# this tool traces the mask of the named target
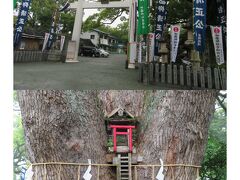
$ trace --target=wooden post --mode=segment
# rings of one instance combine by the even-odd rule
[[[156,179],[154,177],[155,172],[154,171],[154,166],[152,166],[152,180]]]
[[[195,89],[197,86],[198,88],[198,77],[197,79],[198,75],[198,70],[195,66],[195,68],[193,68],[193,81]]]
[[[131,153],[132,151],[132,128],[129,128],[129,149]]]
[[[116,141],[117,141],[116,134],[116,128],[113,128],[113,134],[114,148],[114,152],[118,151],[117,150],[117,148]]]
[[[187,76],[186,74],[187,78],[187,86],[189,86],[190,88],[191,84],[191,70],[189,66],[187,66],[186,68],[186,72]]]
[[[215,85],[215,89],[220,89],[219,78],[218,69],[216,68],[214,68],[214,75]]]
[[[143,63],[139,63],[138,65],[139,69],[138,68],[139,73],[138,80],[139,82],[143,82]]]
[[[200,74],[200,76],[201,88],[205,88],[205,77],[204,68],[202,67],[199,68]]]
[[[166,80],[165,75],[165,64],[161,64],[161,83],[165,83],[165,78]]]
[[[180,65],[180,85],[184,86],[184,72],[183,65]]]
[[[167,67],[167,71],[168,77],[167,77],[169,85],[170,84],[172,84],[172,64],[168,64]]]
[[[79,164],[78,169],[78,177],[77,175],[78,179],[76,180],[80,180],[80,176],[81,178],[80,173],[81,173],[80,170],[81,166]]]
[[[211,68],[209,67],[207,67],[207,79],[208,89],[212,89],[213,85],[212,87],[212,77]]]
[[[134,174],[135,180],[137,180],[137,167],[135,165],[134,170]]]
[[[221,70],[222,82],[222,89],[225,90],[226,90],[226,73],[225,69],[222,68]]]
[[[153,71],[154,67],[153,63],[150,63],[149,66],[149,82],[151,82],[152,84],[153,80]]]
[[[100,166],[98,164],[97,169],[97,180],[100,180],[100,177],[99,179],[100,175]]]
[[[178,80],[177,75],[178,74],[177,71],[177,65],[173,65],[173,76],[174,84],[177,85],[178,84]]]
[[[131,160],[132,162],[131,157],[131,153],[128,153],[128,159],[129,173],[129,180],[132,180],[132,163]]]
[[[155,65],[155,82],[158,83],[159,81],[159,64],[157,62]]]

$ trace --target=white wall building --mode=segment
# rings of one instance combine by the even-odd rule
[[[119,39],[115,37],[110,35],[109,33],[104,32],[97,29],[93,29],[92,31],[89,31],[81,33],[80,38],[83,39],[90,39],[94,45],[100,48],[102,48],[109,51],[119,51],[118,48]]]

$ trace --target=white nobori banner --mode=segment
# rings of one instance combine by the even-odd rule
[[[222,28],[218,26],[211,26],[211,30],[213,41],[215,51],[216,61],[218,65],[220,65],[224,63],[225,62],[224,59],[223,45],[222,36]]]
[[[148,36],[149,45],[148,43],[149,49],[149,62],[155,61],[154,60],[154,47],[155,33],[149,33]]]
[[[45,48],[48,41],[49,35],[49,33],[45,33],[45,36],[43,44],[42,50],[43,52]]]
[[[64,46],[65,38],[65,36],[61,36],[60,47],[60,51],[62,51]]]
[[[179,42],[180,32],[180,26],[178,25],[172,25],[171,28],[171,61],[173,62],[177,61],[176,60],[178,49]]]

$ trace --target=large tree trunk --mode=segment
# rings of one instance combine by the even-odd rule
[[[104,125],[102,109],[96,91],[41,91],[18,91],[18,96],[21,109],[26,143],[27,152],[31,163],[60,162],[87,163],[89,158],[94,163],[106,163],[105,155],[106,153],[106,141],[107,137]],[[78,167],[61,165],[61,179],[68,180],[77,179],[77,174]],[[47,165],[47,180],[55,180],[59,178],[58,173],[60,166],[52,165]],[[45,173],[44,166],[33,167],[34,175],[38,179],[44,179]],[[111,175],[110,171],[105,168],[101,168],[100,174],[100,179],[114,179]],[[92,167],[93,178],[96,179],[96,167]],[[86,168],[82,167],[81,170],[81,177],[86,169]]]
[[[179,164],[200,165],[203,158],[205,146],[207,142],[209,124],[214,108],[216,95],[216,91],[204,91],[158,91],[151,93],[145,98],[147,102],[144,109],[142,121],[140,123],[141,127],[141,131],[139,138],[138,152],[144,157],[144,164],[160,164],[160,157],[164,162],[166,164]],[[166,171],[165,180],[193,180],[197,178],[197,173],[195,168],[185,168],[181,167],[179,168],[165,168]],[[149,169],[139,169],[139,179],[144,180],[151,179],[152,169],[148,168]],[[158,168],[154,171],[157,173]]]
[[[143,157],[143,164],[159,164],[159,158],[163,159],[165,164],[185,164],[200,165],[203,158],[210,118],[214,110],[216,91],[102,91],[98,92],[94,91],[19,91],[18,93],[23,119],[27,149],[31,163],[40,162],[56,161],[73,162],[87,162],[87,159],[92,159],[93,163],[106,163],[105,155],[107,151],[105,146],[106,144],[106,135],[103,117],[103,112],[108,113],[118,107],[123,107],[134,115],[139,117],[140,124],[137,150]],[[173,172],[169,169],[165,168],[167,170],[165,180],[191,180],[196,179],[196,169],[186,168],[186,174],[183,168],[173,168]],[[71,169],[64,166],[62,175],[62,179],[67,180],[76,178],[76,174],[77,169]],[[150,179],[152,177],[150,169],[139,169],[138,174],[138,180]],[[49,166],[47,170],[48,175],[48,179],[56,179],[58,167]],[[115,179],[106,169],[101,171],[102,175],[100,180],[111,180]],[[37,177],[42,180],[43,174],[43,168],[38,166]]]
[[[103,106],[103,110],[105,114],[109,114],[110,113],[115,109],[119,107],[123,108],[135,116],[137,116],[135,117],[141,116],[143,108],[144,97],[145,91],[141,90],[106,90],[104,91],[100,91],[99,96],[99,97],[102,102]]]

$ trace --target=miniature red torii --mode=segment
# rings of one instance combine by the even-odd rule
[[[111,128],[113,128],[113,138],[114,148],[114,152],[118,151],[117,150],[117,135],[128,135],[129,147],[129,151],[132,152],[132,129],[136,128],[134,127],[136,126],[120,125],[110,125]],[[118,132],[117,129],[126,129],[129,131],[125,132]]]

